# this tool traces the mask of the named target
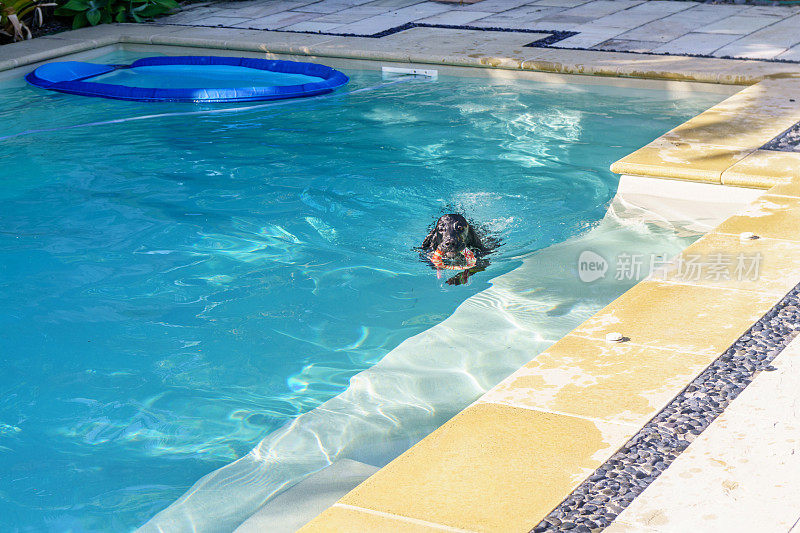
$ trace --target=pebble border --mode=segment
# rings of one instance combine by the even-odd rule
[[[753,380],[759,372],[775,370],[770,363],[800,331],[800,283],[771,309],[605,463],[580,485],[534,528],[531,533],[558,531],[589,533],[602,531],[678,457],[724,410]]]
[[[800,121],[763,146],[762,149],[767,150],[789,152],[800,152]]]

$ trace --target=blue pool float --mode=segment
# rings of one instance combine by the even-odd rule
[[[179,56],[175,57],[150,57],[137,60],[129,65],[97,64],[73,61],[48,63],[39,67],[26,76],[26,81],[35,86],[59,92],[81,95],[126,100],[156,102],[211,102],[216,103],[283,99],[312,96],[330,92],[348,83],[349,78],[339,71],[323,65],[311,63],[251,58],[200,56]],[[207,65],[226,65],[287,74],[299,74],[319,78],[320,81],[294,85],[268,86],[250,86],[227,88],[154,88],[133,87],[115,84],[91,82],[91,78],[120,69],[166,66],[188,65],[201,67]]]

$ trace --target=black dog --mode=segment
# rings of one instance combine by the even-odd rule
[[[443,258],[452,259],[457,258],[465,248],[473,252],[477,259],[489,252],[465,217],[459,214],[445,214],[439,218],[436,224],[422,243],[422,251],[430,253],[440,251]],[[472,274],[485,270],[489,263],[479,259],[475,266],[464,270],[446,282],[451,285],[459,285],[466,282]]]

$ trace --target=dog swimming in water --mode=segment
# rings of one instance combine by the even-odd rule
[[[444,270],[457,270],[461,272],[446,281],[451,285],[459,285],[465,283],[472,274],[485,270],[489,263],[483,257],[492,250],[484,244],[473,227],[463,215],[452,213],[441,216],[422,243],[421,249],[437,272]]]

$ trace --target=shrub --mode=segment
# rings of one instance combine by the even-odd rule
[[[44,16],[45,8],[57,6],[55,3],[47,3],[43,0],[0,0],[0,38],[4,37],[16,41],[28,39],[32,37],[30,26],[41,26],[44,22]]]
[[[142,22],[166,13],[178,7],[176,0],[70,0],[55,11],[56,15],[72,17],[73,29],[91,25],[115,22]]]

